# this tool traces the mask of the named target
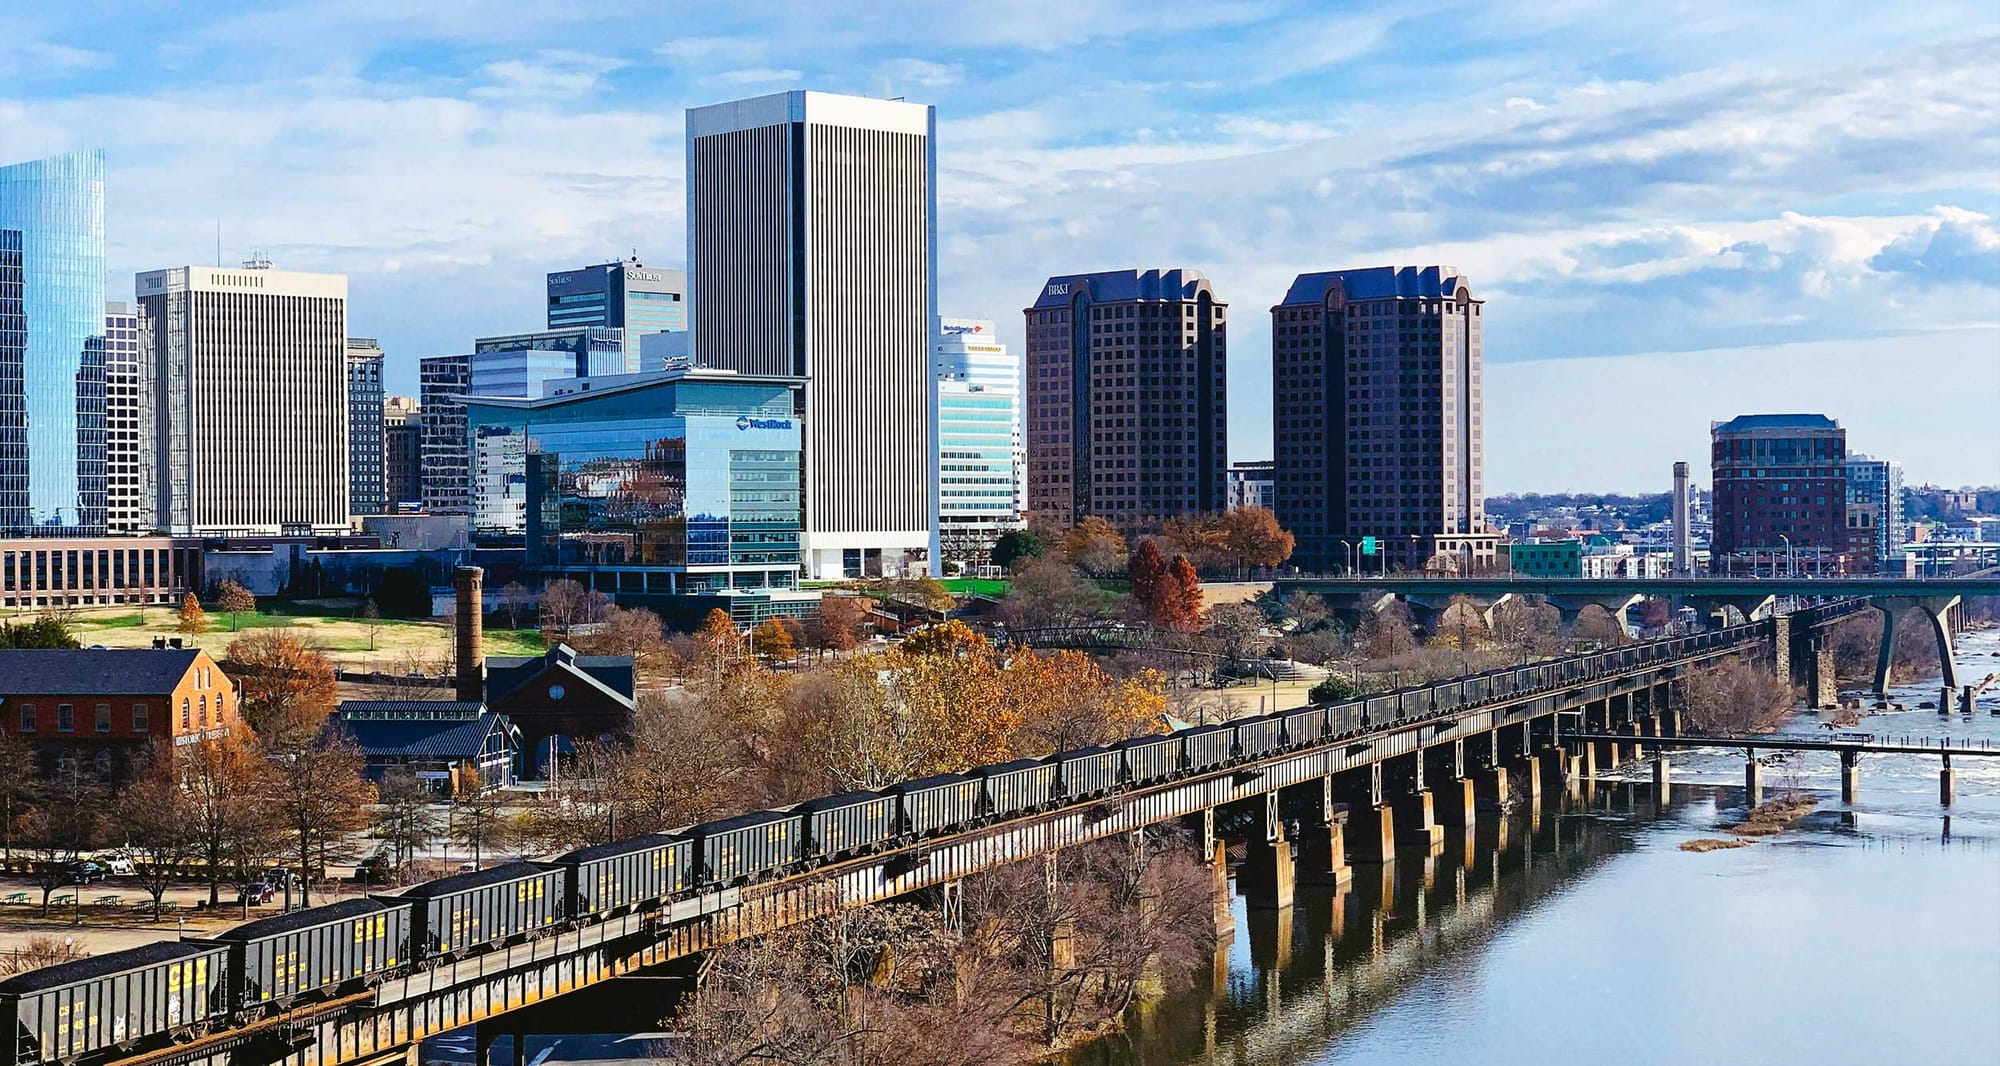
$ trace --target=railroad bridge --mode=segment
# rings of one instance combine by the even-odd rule
[[[1155,829],[1184,829],[1215,869],[1219,921],[1228,921],[1226,837],[1239,837],[1248,849],[1237,882],[1255,908],[1286,909],[1297,881],[1346,884],[1355,864],[1393,863],[1400,849],[1426,855],[1441,845],[1445,827],[1470,825],[1478,809],[1503,803],[1511,792],[1538,797],[1545,777],[1585,775],[1596,744],[1571,755],[1562,745],[1566,729],[1641,738],[1678,733],[1673,690],[1691,669],[1722,657],[1771,650],[1793,632],[1811,631],[1844,608],[1836,604],[1761,622],[1542,663],[1531,687],[1403,719],[1358,736],[1335,738],[1249,760],[757,883],[704,892],[650,912],[622,915],[390,979],[372,989],[171,1047],[114,1060],[118,1066],[370,1066],[414,1055],[422,1039],[480,1023],[482,1050],[500,1017],[587,987],[846,908],[924,893],[949,908],[962,878],[1094,840],[1134,838]],[[1443,707],[1454,681],[1403,691],[1423,707]]]

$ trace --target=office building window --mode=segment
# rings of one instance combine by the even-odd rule
[[[73,732],[74,728],[73,713],[73,705],[64,703],[57,706],[57,730],[64,733]]]
[[[95,704],[94,723],[95,733],[109,733],[111,729],[111,706],[107,703]]]
[[[23,703],[20,708],[19,728],[23,732],[33,732],[37,731],[36,714],[36,706],[32,703]]]
[[[150,717],[149,706],[144,703],[132,704],[132,727],[135,732],[148,732],[150,728]]]

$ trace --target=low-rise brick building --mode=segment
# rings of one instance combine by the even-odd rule
[[[226,735],[240,724],[239,695],[233,682],[206,652],[196,648],[0,650],[0,732],[21,738],[34,748],[46,770],[65,758],[88,758],[103,778],[121,779],[140,751],[159,753],[182,745]]]

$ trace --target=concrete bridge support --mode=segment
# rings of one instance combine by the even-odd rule
[[[1762,802],[1761,781],[1761,766],[1756,757],[1754,750],[1746,749],[1745,786],[1748,806],[1754,807]]]
[[[1352,882],[1353,870],[1346,859],[1344,826],[1337,820],[1324,825],[1302,827],[1298,841],[1295,871],[1297,884],[1343,888]]]
[[[1851,806],[1857,802],[1859,778],[1858,753],[1849,751],[1840,753],[1841,800],[1843,804]]]
[[[1551,595],[1545,599],[1558,609],[1560,626],[1566,631],[1574,625],[1586,607],[1597,606],[1605,610],[1625,636],[1630,637],[1634,635],[1628,616],[1629,609],[1645,600],[1644,596],[1636,594],[1603,596]]]
[[[1246,860],[1239,869],[1238,882],[1248,906],[1253,909],[1287,911],[1294,904],[1295,869],[1291,843],[1280,826],[1275,839],[1252,838],[1248,843]]]
[[[1943,763],[1940,775],[1940,805],[1949,806],[1953,804],[1955,793],[1955,772],[1951,765],[1950,755],[1946,754],[1942,756]]]
[[[1878,597],[1872,602],[1883,613],[1883,625],[1875,681],[1875,694],[1879,700],[1886,700],[1899,618],[1911,608],[1920,608],[1937,643],[1944,687],[1957,690],[1960,684],[1952,646],[1950,611],[1961,602],[1958,595],[1940,596],[1915,597]]]
[[[1768,616],[1775,606],[1776,598],[1772,595],[1759,593],[1739,594],[1734,595],[1688,596],[1685,601],[1704,616],[1722,626],[1746,623],[1756,620],[1760,614]],[[1732,610],[1737,617],[1732,621],[1731,614]]]
[[[1655,757],[1653,765],[1653,785],[1655,803],[1665,805],[1671,798],[1671,773],[1669,760],[1664,754]]]
[[[1394,862],[1397,842],[1394,812],[1389,806],[1379,803],[1350,810],[1348,828],[1350,856],[1355,863],[1378,864]]]

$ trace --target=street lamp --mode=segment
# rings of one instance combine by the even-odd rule
[[[1796,563],[1792,551],[1792,546],[1787,534],[1779,533],[1780,539],[1785,543],[1787,565],[1786,566],[1786,576],[1796,576]],[[1776,562],[1774,558],[1774,577],[1776,569]]]

